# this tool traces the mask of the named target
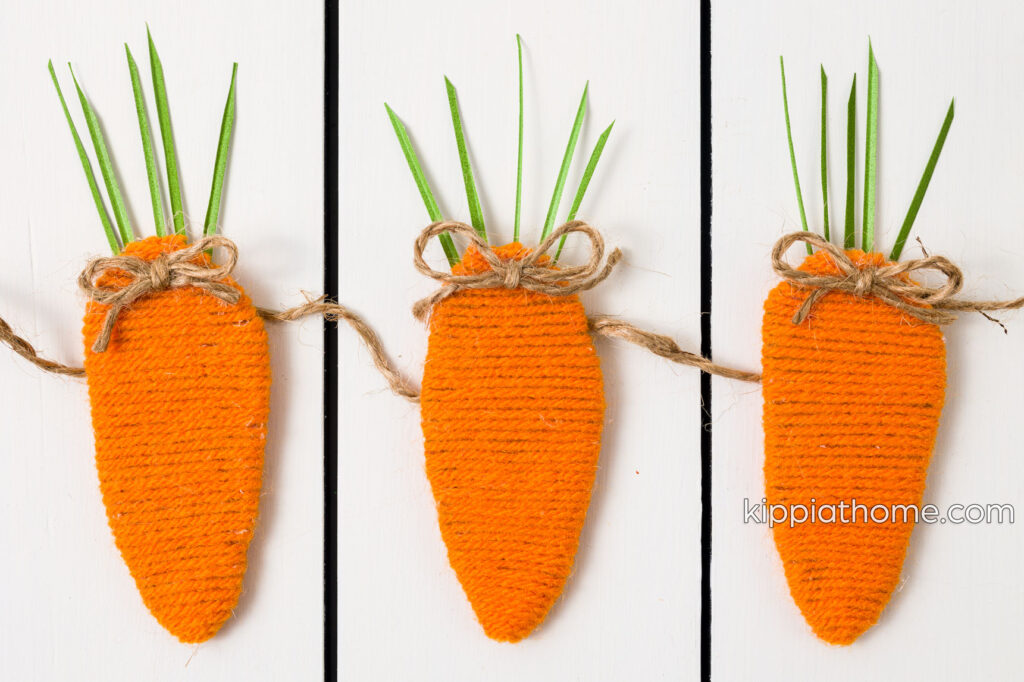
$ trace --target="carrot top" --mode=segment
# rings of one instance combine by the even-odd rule
[[[467,199],[471,223],[482,239],[487,240],[487,232],[465,138],[456,89],[446,76],[445,83]],[[586,112],[588,86],[585,86],[570,133],[569,139],[559,171],[539,241],[543,241],[552,231]],[[385,107],[412,175],[431,220],[435,222],[441,221],[443,217],[404,125],[389,105],[385,103]],[[519,243],[522,189],[523,129],[523,78],[521,37],[517,34],[519,118],[516,193],[513,243]],[[581,179],[566,221],[574,220],[611,131],[614,121],[599,137]],[[450,234],[444,233],[438,237],[452,269],[460,262],[460,255]],[[552,260],[557,261],[565,242],[564,235]]]
[[[875,237],[875,207],[877,168],[879,73],[872,46],[869,40],[867,99],[867,118],[865,140],[865,171],[860,248],[867,252],[873,252],[877,245]],[[947,113],[922,176],[889,256],[889,260],[895,261],[899,259],[933,174],[954,116],[954,100],[951,100]],[[847,184],[843,245],[847,250],[857,246],[854,224],[854,171],[855,167],[856,77],[855,73],[848,101],[847,113]],[[828,203],[827,156],[827,75],[821,65],[821,183],[823,199],[823,235],[826,240],[831,240]],[[787,138],[794,181],[803,230],[809,230],[797,168],[790,121],[784,62],[780,55],[780,67]],[[811,246],[807,244],[807,251],[811,254]]]
[[[164,237],[171,228],[174,234],[186,236],[181,189],[162,64],[147,25],[147,36],[155,98],[166,166],[172,226],[165,222],[160,172],[157,167],[144,95],[136,63],[127,44],[125,50],[133,92],[147,172],[156,236]],[[129,219],[127,206],[118,184],[110,154],[96,114],[72,71],[72,76],[115,220],[111,221],[93,172],[92,165],[70,114],[51,61],[48,66],[105,233],[112,252],[118,254],[137,237]],[[238,68],[235,62],[220,132],[209,201],[203,231],[206,236],[216,233],[235,109],[235,76]]]

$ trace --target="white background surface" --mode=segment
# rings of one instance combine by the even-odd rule
[[[696,2],[529,2],[342,3],[340,29],[340,298],[369,318],[406,374],[418,380],[426,347],[426,330],[408,313],[411,303],[434,288],[411,268],[411,241],[428,221],[382,107],[387,100],[405,120],[447,218],[468,219],[441,75],[457,85],[476,176],[493,241],[510,239],[515,185],[515,31],[523,33],[527,107],[523,232],[528,239],[539,231],[582,83],[591,79],[590,108],[567,193],[571,195],[595,139],[611,118],[618,121],[581,213],[627,254],[615,275],[583,299],[590,313],[614,313],[698,347],[699,27]],[[351,332],[340,332],[339,679],[548,680],[697,679],[699,643],[699,437],[697,376],[618,343],[598,341],[609,403],[600,471],[573,578],[545,624],[523,644],[499,645],[484,637],[446,559],[423,463],[418,408],[390,395]],[[73,282],[86,258],[107,248],[44,64],[71,59],[104,124],[138,229],[152,233],[144,169],[121,42],[129,40],[140,66],[155,128],[143,21],[150,21],[165,64],[187,207],[196,223],[202,219],[231,60],[239,60],[238,115],[221,223],[243,252],[237,274],[259,305],[284,306],[321,287],[322,9],[318,3],[107,3],[5,3],[0,24],[0,189],[5,247],[0,258],[0,312],[50,356],[77,364],[82,301]],[[862,152],[868,34],[882,68],[878,232],[889,247],[909,202],[951,96],[957,96],[957,117],[913,234],[963,267],[973,296],[1006,296],[1024,289],[1024,237],[1014,207],[1024,181],[1019,87],[1021,11],[1006,3],[761,3],[715,0],[713,6],[714,280],[713,346],[717,361],[759,368],[761,304],[775,280],[767,256],[774,239],[799,225],[783,125],[777,56],[786,56],[794,134],[809,220],[820,229],[818,62],[830,73],[831,213],[837,225],[844,207],[844,109],[852,72],[860,74],[858,154]],[[97,485],[85,384],[42,375],[5,351],[0,360],[0,679],[320,679],[322,672],[321,325],[312,321],[271,330],[275,382],[264,500],[238,619],[196,651],[171,639],[147,613],[109,534]],[[1024,542],[1014,526],[921,526],[914,533],[900,588],[877,626],[850,648],[832,648],[815,639],[792,603],[768,527],[742,524],[742,499],[763,496],[761,400],[759,388],[717,379],[714,383],[713,679],[1013,679],[1019,671],[1023,590],[1018,575]],[[1023,502],[1024,465],[1015,446],[1024,315],[1006,314],[1009,334],[973,315],[946,329],[950,384],[925,498],[934,504]]]
[[[712,342],[716,359],[752,368],[759,366],[761,305],[776,280],[769,267],[769,248],[779,236],[800,226],[786,143],[777,57],[785,55],[793,134],[811,229],[821,229],[819,62],[830,76],[831,217],[839,224],[845,207],[845,106],[853,72],[858,73],[858,198],[861,190],[867,43],[871,35],[881,74],[877,235],[888,252],[902,221],[952,96],[956,96],[956,118],[913,232],[931,252],[949,256],[965,270],[969,295],[1004,297],[1024,290],[1022,219],[1015,207],[1024,182],[1024,138],[1020,133],[1021,88],[1017,73],[1024,57],[1019,31],[1024,13],[1010,3],[902,2],[817,3],[797,2],[758,3],[717,0],[713,4],[714,293]],[[763,495],[760,389],[716,378],[713,387],[714,424],[712,674],[714,680],[1017,679],[1023,662],[1020,618],[1024,605],[1019,569],[1024,543],[1018,526],[918,526],[912,538],[902,582],[877,626],[849,648],[832,648],[815,639],[790,598],[768,527],[742,524],[743,497],[759,501]],[[951,503],[1024,503],[1024,460],[1020,456],[1020,387],[1024,381],[1024,314],[1002,314],[1010,334],[977,316],[966,316],[946,331],[948,362],[947,398],[924,499],[942,509]],[[917,242],[908,244],[904,257],[921,257]]]
[[[698,4],[694,2],[606,3],[523,1],[496,3],[446,2],[342,3],[340,22],[340,296],[374,323],[402,370],[419,381],[426,347],[427,331],[410,314],[411,303],[437,286],[416,273],[411,264],[412,241],[429,221],[383,108],[386,100],[405,121],[446,218],[469,219],[443,81],[446,73],[459,90],[463,119],[492,243],[511,241],[515,193],[517,96],[515,32],[523,34],[526,102],[523,239],[532,244],[538,237],[583,84],[590,78],[590,109],[568,186],[574,190],[596,138],[612,119],[618,120],[581,211],[627,259],[600,287],[582,296],[588,312],[616,314],[676,337],[691,347],[698,344],[699,126]],[[698,375],[619,343],[597,342],[609,401],[599,472],[573,576],[545,624],[528,639],[516,645],[495,643],[485,637],[448,563],[424,466],[418,407],[390,395],[351,332],[340,331],[339,678],[346,680],[617,680],[694,679],[698,676],[700,539]],[[429,260],[443,270],[444,257],[435,243]],[[557,220],[569,209],[567,196]]]
[[[249,2],[109,2],[4,2],[0,27],[0,200],[4,246],[0,258],[0,313],[49,356],[80,365],[82,300],[74,281],[87,258],[108,248],[45,64],[50,57],[60,66],[69,59],[102,120],[139,233],[153,235],[152,215],[123,43],[128,40],[141,70],[153,129],[157,129],[143,22],[150,22],[165,69],[187,211],[195,224],[203,220],[232,61],[239,61],[236,125],[221,218],[224,234],[237,242],[242,256],[236,272],[258,306],[278,307],[301,301],[300,289],[316,291],[322,287],[322,7],[264,2],[255,12]],[[236,615],[214,639],[196,648],[174,640],[147,612],[108,529],[97,480],[85,382],[44,375],[4,349],[0,359],[0,680],[140,680],[319,679],[322,674],[322,336],[320,323],[311,321],[270,330],[274,383],[261,516],[249,554],[250,566]],[[58,70],[81,135],[92,149],[66,67]]]

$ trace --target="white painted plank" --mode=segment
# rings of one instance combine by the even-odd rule
[[[408,311],[412,303],[435,288],[411,267],[411,243],[428,219],[382,106],[386,100],[406,122],[446,216],[469,221],[442,77],[446,73],[459,89],[463,118],[492,242],[510,240],[514,212],[517,122],[515,32],[524,35],[526,111],[523,235],[536,241],[584,81],[590,80],[590,111],[578,154],[585,159],[598,135],[613,118],[618,121],[581,213],[627,253],[626,262],[604,284],[583,296],[588,311],[618,314],[697,346],[699,334],[699,66],[697,2],[634,3],[581,1],[480,3],[450,0],[443,2],[342,3],[340,25],[340,298],[364,314],[380,333],[403,372],[419,381],[428,335]],[[447,560],[424,467],[418,408],[390,395],[351,332],[340,336],[339,641],[340,678],[387,680],[548,680],[693,679],[698,675],[700,542],[699,395],[697,374],[618,343],[598,342],[608,398],[607,424],[598,478],[574,574],[548,620],[531,638],[513,646],[486,639]],[[586,161],[576,162],[568,183],[573,191]],[[445,259],[434,243],[429,261],[441,268]]]
[[[101,117],[136,224],[146,236],[154,232],[123,41],[129,41],[141,69],[153,127],[156,123],[143,22],[149,21],[164,61],[188,214],[196,225],[203,221],[221,118],[233,61],[239,61],[237,119],[221,218],[224,234],[237,242],[241,255],[236,274],[259,306],[277,307],[301,301],[300,290],[318,291],[322,285],[322,5],[266,2],[49,2],[5,3],[0,24],[0,199],[5,247],[0,258],[0,312],[51,357],[80,364],[82,299],[74,282],[87,257],[105,253],[107,246],[46,67],[47,58],[62,66],[69,59]],[[322,669],[322,335],[319,321],[272,329],[273,401],[260,522],[249,553],[250,565],[237,614],[213,640],[196,648],[179,643],[149,616],[113,543],[98,490],[85,382],[45,376],[4,349],[0,354],[0,541],[5,553],[0,566],[0,678],[7,680],[318,679]],[[86,134],[76,100],[69,100],[81,133]],[[59,68],[64,88],[71,86],[66,68]]]
[[[842,215],[845,192],[845,105],[853,71],[859,73],[858,155],[862,155],[868,35],[872,38],[881,71],[878,229],[881,241],[891,247],[952,96],[957,96],[956,119],[914,230],[931,252],[949,256],[965,270],[971,296],[1005,296],[1024,291],[1020,265],[1024,242],[1014,207],[1024,176],[1019,116],[1022,94],[1015,75],[1024,55],[1018,31],[1024,12],[1010,5],[971,5],[953,2],[755,3],[718,0],[713,9],[714,290],[713,345],[716,359],[752,368],[759,366],[762,302],[776,280],[769,266],[769,248],[779,236],[800,226],[788,160],[778,68],[778,55],[785,55],[794,138],[809,220],[820,231],[819,148],[819,62],[830,76],[831,215]],[[717,378],[714,383],[713,680],[773,679],[1011,679],[1024,661],[1019,645],[1024,592],[1018,575],[1024,541],[1013,525],[919,526],[913,536],[901,584],[877,626],[848,648],[832,648],[815,639],[790,598],[768,527],[742,521],[743,498],[759,501],[763,495],[762,397],[758,388]],[[1024,368],[1018,360],[1024,347],[1024,315],[1006,314],[1009,335],[977,316],[967,316],[945,331],[948,350],[947,398],[924,499],[942,509],[953,503],[1022,503],[1024,472],[1015,428]],[[920,247],[912,242],[904,256],[920,257]],[[857,166],[859,196],[864,168]]]

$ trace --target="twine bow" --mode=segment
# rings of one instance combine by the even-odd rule
[[[471,226],[455,221],[444,221],[432,223],[421,232],[414,245],[414,265],[419,272],[443,284],[435,293],[417,302],[413,307],[413,316],[422,321],[426,321],[434,305],[464,289],[502,288],[521,288],[552,296],[566,296],[590,289],[605,279],[623,256],[617,247],[604,259],[604,241],[599,232],[587,223],[578,220],[566,223],[557,228],[535,249],[522,259],[501,259]],[[430,239],[445,232],[463,235],[474,245],[490,268],[478,274],[457,275],[432,269],[423,259],[423,251]],[[544,263],[545,254],[559,239],[571,233],[580,233],[589,238],[591,245],[590,258],[586,264],[557,269],[549,267]]]
[[[240,292],[236,287],[221,281],[231,273],[237,262],[238,250],[234,243],[225,237],[215,235],[205,237],[184,249],[163,254],[151,261],[125,255],[98,258],[90,261],[79,277],[79,287],[94,302],[110,306],[105,318],[103,326],[92,347],[94,353],[106,352],[117,319],[122,310],[141,298],[155,292],[184,287],[194,287],[204,290],[228,304],[238,303]],[[112,288],[99,286],[95,283],[99,276],[112,271],[123,273],[131,278],[131,282],[122,287]],[[203,252],[214,247],[223,247],[229,256],[223,265],[213,266],[196,262]]]
[[[939,325],[950,323],[956,319],[955,311],[978,311],[1024,306],[1024,299],[1008,302],[986,301],[962,301],[954,298],[963,287],[963,275],[959,268],[944,256],[934,256],[877,266],[858,267],[843,250],[815,234],[808,232],[795,232],[783,236],[776,242],[771,255],[773,268],[778,275],[796,286],[812,290],[793,317],[793,324],[800,324],[806,319],[814,305],[824,296],[833,291],[845,292],[858,297],[872,296],[923,322]],[[792,268],[784,259],[785,252],[796,242],[804,242],[827,252],[840,274],[820,275]],[[938,287],[932,287],[911,281],[906,275],[926,270],[938,272],[945,277],[945,283]]]

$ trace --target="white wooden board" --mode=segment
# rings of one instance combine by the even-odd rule
[[[342,2],[340,22],[340,296],[374,324],[402,371],[419,383],[428,334],[408,308],[435,287],[411,267],[411,242],[429,221],[383,108],[386,100],[405,121],[446,216],[469,221],[442,76],[447,74],[458,88],[468,143],[493,243],[511,240],[515,192],[517,102],[515,32],[523,34],[526,107],[523,236],[537,240],[583,83],[590,80],[590,110],[568,186],[574,191],[596,137],[613,118],[617,122],[581,213],[626,253],[626,262],[600,287],[582,296],[589,313],[612,313],[676,337],[691,348],[699,343],[699,111],[698,6],[696,2],[545,2],[478,3],[461,0],[427,3],[404,1],[384,3]],[[698,675],[700,540],[699,386],[697,374],[621,344],[598,341],[608,402],[600,469],[573,576],[543,627],[519,645],[498,644],[485,637],[448,563],[425,471],[418,408],[389,394],[353,334],[340,331],[339,498],[339,678],[355,680],[555,680],[694,679]],[[429,261],[441,268],[445,259],[434,243]]]
[[[232,60],[239,62],[236,126],[221,217],[223,233],[237,243],[242,257],[235,272],[258,306],[279,307],[302,301],[300,291],[322,288],[322,138],[323,11],[321,3],[234,2],[50,2],[7,2],[0,14],[0,205],[4,246],[0,255],[0,313],[49,356],[80,365],[82,300],[74,280],[88,257],[105,253],[106,243],[45,64],[53,58],[81,134],[87,136],[65,63],[69,59],[101,118],[136,225],[145,236],[154,233],[145,170],[123,45],[128,41],[142,72],[153,127],[156,123],[145,36],[150,23],[164,63],[188,215],[193,223],[202,224]],[[4,349],[0,357],[0,669],[3,680],[132,680],[319,679],[322,674],[322,328],[318,320],[271,329],[274,385],[260,522],[248,556],[250,564],[237,614],[214,639],[198,648],[181,644],[161,628],[144,607],[108,529],[97,480],[85,382],[44,375]]]
[[[834,217],[845,209],[845,105],[853,72],[859,74],[858,197],[862,186],[867,42],[870,35],[881,70],[878,229],[883,245],[892,246],[952,96],[956,96],[956,118],[914,230],[930,252],[947,255],[966,271],[968,295],[1001,297],[1024,291],[1024,239],[1016,204],[1024,178],[1024,139],[1019,132],[1022,92],[1016,75],[1024,57],[1019,31],[1024,12],[1010,3],[968,4],[953,2],[757,3],[717,0],[713,4],[713,347],[716,360],[753,368],[759,367],[761,308],[767,292],[777,281],[769,266],[769,250],[777,237],[800,226],[786,145],[778,57],[785,55],[794,138],[809,220],[820,231],[822,205],[819,178],[819,62],[830,76],[831,211]],[[760,388],[717,378],[713,385],[714,444],[712,610],[713,680],[780,679],[1014,679],[1024,662],[1020,647],[1024,589],[1018,576],[1024,541],[1016,525],[919,525],[912,538],[902,582],[877,626],[848,648],[830,647],[814,638],[791,599],[767,525],[743,524],[743,498],[759,501],[764,494]],[[974,314],[946,329],[949,388],[924,500],[943,509],[954,503],[1021,503],[1024,498],[1024,462],[1019,455],[1020,388],[1024,375],[1024,315],[1005,314],[1009,334]],[[920,247],[912,242],[904,256],[920,257]]]

